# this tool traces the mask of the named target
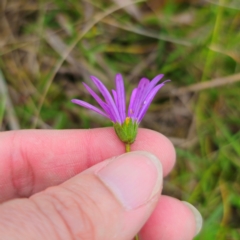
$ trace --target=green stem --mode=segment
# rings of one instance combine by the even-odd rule
[[[129,145],[127,142],[125,146],[126,152],[130,152],[131,151],[130,147],[130,143]]]
[[[128,143],[125,144],[126,153],[131,151],[130,146],[130,144]],[[135,240],[139,240],[138,235],[136,235],[134,239]]]

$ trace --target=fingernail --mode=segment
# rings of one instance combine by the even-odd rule
[[[162,187],[162,167],[160,161],[153,155],[149,153],[141,151],[137,151],[135,152],[127,153],[120,156],[111,161],[96,173],[96,174],[100,179],[109,189],[115,196],[124,207],[129,210],[134,209],[146,203],[154,196],[159,193]]]
[[[191,211],[193,214],[195,218],[196,226],[196,236],[199,233],[202,227],[203,221],[202,217],[200,213],[194,206],[187,202],[183,201],[182,201]]]

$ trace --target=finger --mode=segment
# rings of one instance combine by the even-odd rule
[[[0,165],[0,202],[16,197],[27,197],[50,186],[56,185],[61,183],[89,167],[106,159],[124,153],[124,146],[115,135],[113,128],[100,128],[102,129],[82,130],[26,130],[0,133],[0,150],[1,154]],[[154,131],[144,129],[140,129],[136,141],[132,146],[132,151],[143,150],[151,152],[160,159],[163,166],[164,176],[168,173],[174,165],[175,159],[175,151],[170,141],[164,136]]]
[[[133,152],[119,156],[112,160],[108,160],[100,163],[94,166],[64,183],[58,186],[49,188],[43,192],[33,195],[30,199],[11,200],[0,205],[0,233],[1,239],[90,239],[103,240],[107,239],[126,240],[133,238],[143,225],[152,212],[158,201],[162,186],[162,167],[159,160],[150,153],[142,152]]]
[[[202,226],[202,218],[200,214],[193,206],[188,203],[180,201],[171,197],[165,196],[161,196],[156,208],[150,217],[147,222],[141,230],[139,234],[141,240],[159,240],[157,239],[166,240],[193,240],[194,236],[198,234]]]

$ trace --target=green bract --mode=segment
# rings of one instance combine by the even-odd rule
[[[138,124],[135,122],[133,122],[131,118],[126,118],[126,119],[123,124],[115,123],[113,124],[115,131],[117,135],[121,141],[127,144],[131,144],[135,141],[137,133],[138,128]]]

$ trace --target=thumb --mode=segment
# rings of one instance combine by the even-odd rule
[[[159,198],[162,186],[162,170],[160,162],[156,157],[149,153],[143,152],[131,152],[112,159],[101,162],[62,184],[58,186],[49,188],[44,191],[34,195],[28,199],[23,199],[13,200],[5,203],[0,206],[0,234],[3,239],[93,239],[99,240],[114,239],[132,239],[145,223],[155,207]]]

